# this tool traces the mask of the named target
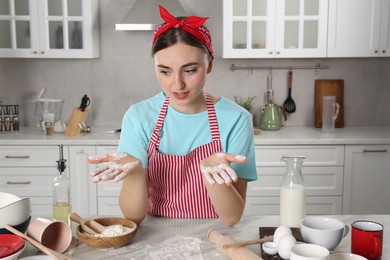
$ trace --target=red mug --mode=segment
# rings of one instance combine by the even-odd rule
[[[351,252],[365,257],[369,259],[380,259],[382,255],[383,240],[383,236],[384,228],[382,224],[371,221],[364,220],[360,220],[352,223],[351,240]]]

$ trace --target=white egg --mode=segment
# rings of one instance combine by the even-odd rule
[[[278,245],[278,254],[284,259],[289,259],[292,247],[296,244],[296,240],[294,236],[290,234],[286,234],[280,238]]]
[[[285,235],[290,234],[291,236],[292,232],[291,230],[288,226],[282,225],[280,226],[275,230],[274,235],[273,242],[277,244],[278,244],[281,237]]]

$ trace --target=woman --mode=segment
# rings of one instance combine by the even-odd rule
[[[163,91],[155,96],[131,106],[125,115],[122,124],[122,130],[118,148],[120,152],[89,158],[90,163],[109,162],[92,172],[95,182],[106,180],[123,181],[119,201],[124,216],[140,223],[147,214],[151,215],[178,218],[212,218],[219,217],[228,227],[236,224],[241,218],[245,205],[247,182],[257,179],[254,157],[254,143],[252,117],[248,112],[233,102],[224,98],[218,98],[204,92],[206,76],[211,72],[214,58],[209,31],[203,25],[207,18],[190,16],[184,19],[177,19],[160,6],[160,13],[165,23],[156,29],[153,40],[152,53],[154,59],[157,78]]]

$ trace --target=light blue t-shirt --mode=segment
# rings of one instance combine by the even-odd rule
[[[248,162],[244,164],[238,164],[232,163],[232,167],[236,172],[240,178],[246,179],[252,181],[257,179],[254,150],[254,141],[252,117],[250,113],[232,101],[225,98],[221,97],[218,102],[214,105],[222,144],[223,152],[239,155],[247,156]],[[132,105],[123,117],[121,134],[118,147],[119,151],[125,152],[141,160],[144,168],[148,168],[148,145],[159,115],[160,111],[165,100],[165,95],[161,92],[155,96]],[[204,144],[211,142],[211,135],[207,110],[196,114],[186,114],[178,112],[169,105],[168,110],[164,121],[159,149],[160,153],[176,155],[185,155],[196,148]]]

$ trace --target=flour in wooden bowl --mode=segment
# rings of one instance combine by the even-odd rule
[[[104,231],[102,232],[103,233],[91,235],[93,236],[96,237],[111,237],[124,235],[129,233],[133,231],[134,229],[135,228],[126,227],[122,225],[116,224],[117,225],[112,225],[106,226]]]

